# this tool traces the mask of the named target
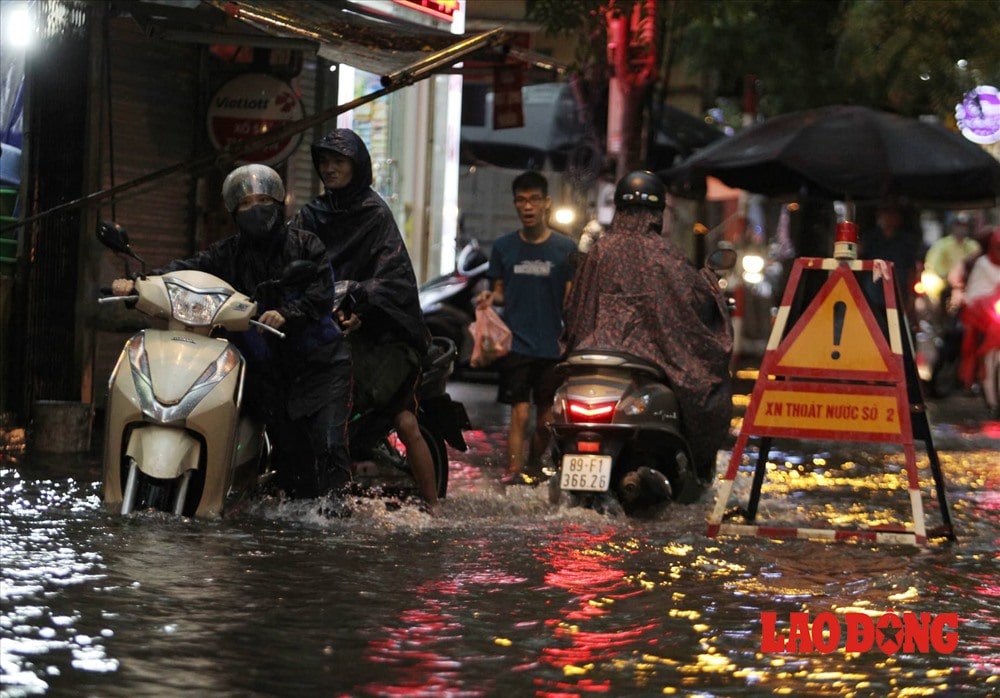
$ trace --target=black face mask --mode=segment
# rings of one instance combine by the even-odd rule
[[[235,221],[241,233],[246,236],[249,240],[257,242],[264,241],[272,237],[280,227],[281,221],[281,211],[283,207],[276,203],[271,204],[259,204],[243,211],[237,211],[234,215]]]

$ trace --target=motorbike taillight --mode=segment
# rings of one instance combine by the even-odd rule
[[[611,423],[613,420],[617,401],[597,403],[590,403],[578,400],[568,400],[566,409],[568,420],[572,423]]]

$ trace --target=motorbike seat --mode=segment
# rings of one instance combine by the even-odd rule
[[[422,360],[422,371],[420,393],[423,397],[430,394],[442,394],[445,390],[446,382],[453,370],[455,360],[457,356],[457,350],[454,343],[446,337],[434,336],[427,352]]]
[[[568,368],[581,367],[612,368],[643,373],[662,381],[666,381],[666,375],[663,369],[655,363],[629,353],[614,350],[594,349],[592,350],[578,350],[569,353],[561,366]]]

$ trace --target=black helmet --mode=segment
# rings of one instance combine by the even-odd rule
[[[663,182],[650,171],[642,170],[635,170],[626,175],[617,183],[614,199],[616,210],[634,206],[639,206],[661,211],[665,209],[666,188]]]

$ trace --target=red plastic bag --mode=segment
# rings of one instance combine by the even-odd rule
[[[474,342],[470,363],[472,367],[478,368],[487,366],[510,352],[512,343],[512,333],[497,313],[491,306],[484,309],[476,308],[476,321],[470,325],[469,330],[472,335]]]

